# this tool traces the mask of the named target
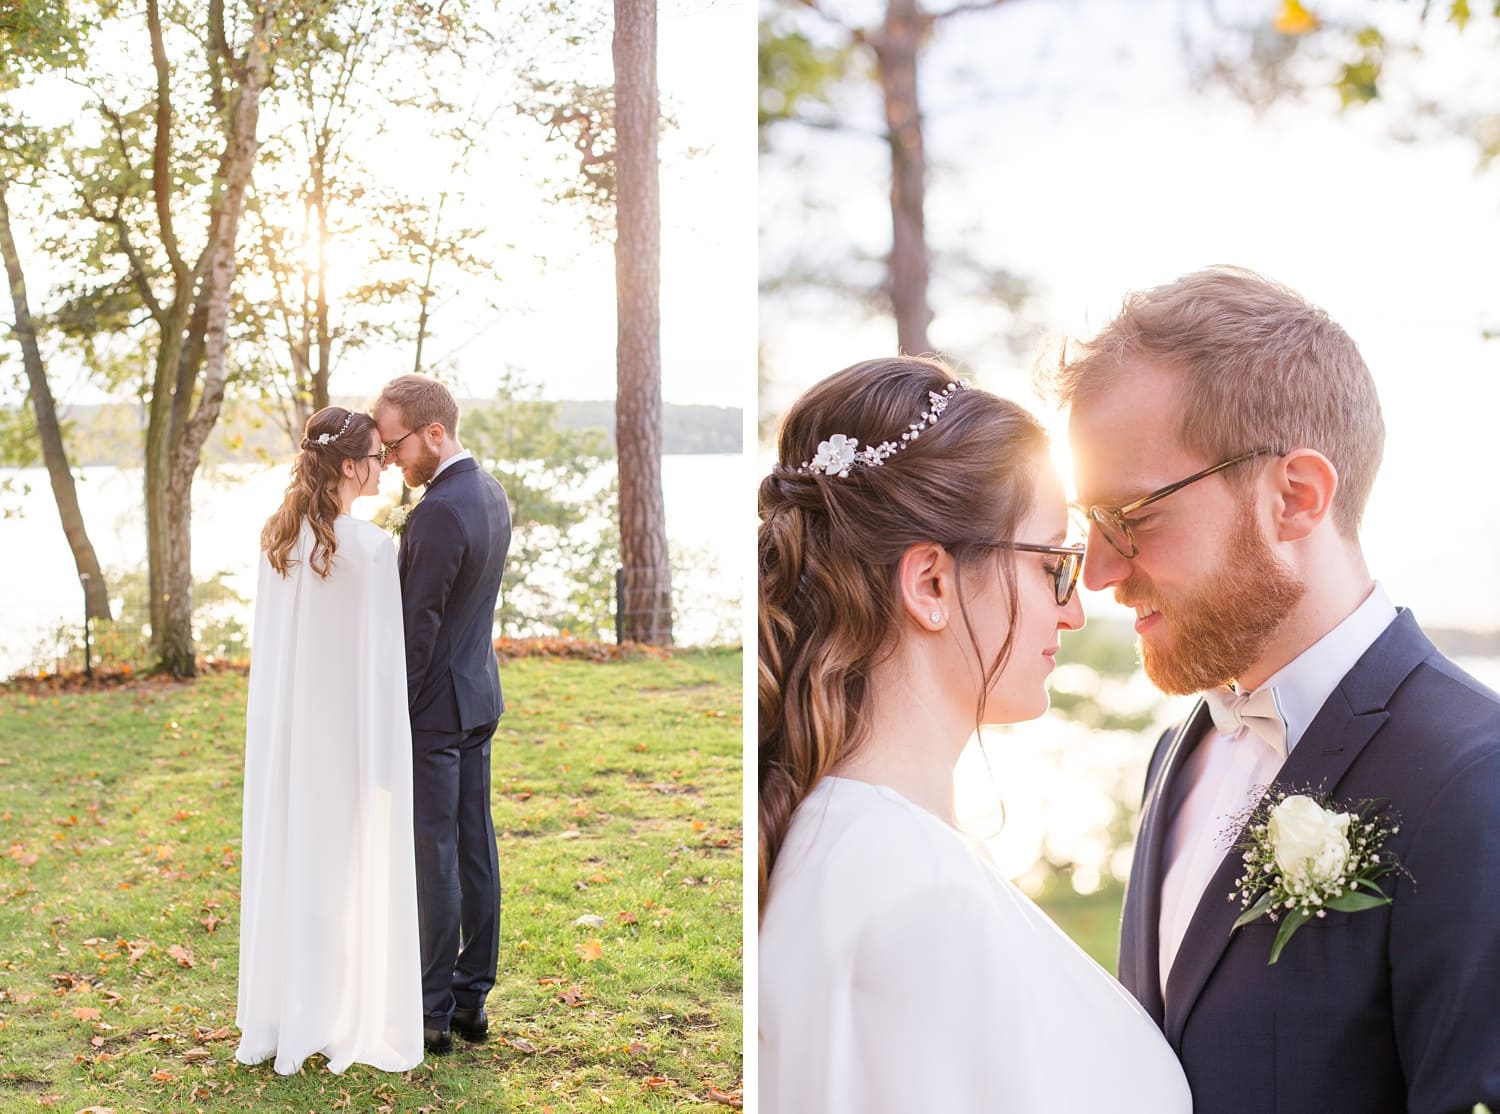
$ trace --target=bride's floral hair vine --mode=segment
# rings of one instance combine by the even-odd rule
[[[829,476],[848,477],[851,467],[879,467],[914,441],[942,415],[956,392],[966,388],[966,384],[954,379],[941,391],[928,391],[928,407],[900,436],[900,442],[888,440],[860,448],[858,440],[842,433],[835,434],[819,443],[816,455],[794,470],[799,474],[823,474]]]
[[[302,448],[307,449],[313,444],[325,446],[338,439],[348,430],[354,417],[354,412],[349,410],[342,425],[336,433],[325,432],[314,438],[303,438]]]

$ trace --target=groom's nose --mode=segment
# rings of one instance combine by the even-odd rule
[[[1133,570],[1133,560],[1120,555],[1111,543],[1106,540],[1096,525],[1091,523],[1087,540],[1087,548],[1081,575],[1084,586],[1092,591],[1099,591],[1115,586],[1129,577]]]

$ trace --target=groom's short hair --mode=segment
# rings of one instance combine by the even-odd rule
[[[452,394],[445,385],[430,377],[418,374],[405,374],[390,381],[382,389],[371,410],[376,416],[387,407],[395,409],[408,429],[419,429],[435,422],[442,425],[450,437],[457,437],[459,417],[457,404]]]
[[[1110,390],[1126,365],[1141,359],[1181,373],[1182,414],[1180,444],[1215,461],[1258,448],[1317,450],[1330,460],[1339,475],[1332,513],[1341,534],[1354,538],[1383,454],[1384,426],[1374,382],[1353,340],[1329,315],[1290,289],[1244,268],[1221,266],[1192,273],[1173,282],[1127,296],[1120,313],[1093,338],[1064,353],[1050,381],[1061,405],[1077,407]]]

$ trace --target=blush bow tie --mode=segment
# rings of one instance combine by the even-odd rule
[[[1275,688],[1263,688],[1247,694],[1237,692],[1225,686],[1206,691],[1203,695],[1216,728],[1227,736],[1233,737],[1243,731],[1261,738],[1283,761],[1287,755],[1285,716],[1281,709]]]

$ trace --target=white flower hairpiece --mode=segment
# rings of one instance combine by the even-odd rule
[[[860,449],[858,439],[839,433],[819,443],[816,455],[796,469],[798,474],[820,473],[830,476],[848,477],[850,468],[855,466],[880,467],[891,457],[905,448],[944,413],[954,394],[967,385],[955,379],[941,391],[928,391],[929,408],[902,433],[899,442],[889,440]]]
[[[318,445],[326,445],[340,437],[346,432],[352,422],[353,412],[351,411],[346,415],[346,419],[337,433],[331,434],[326,432],[317,436],[314,440]]]

